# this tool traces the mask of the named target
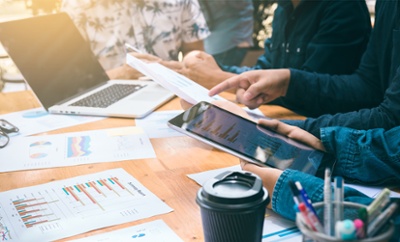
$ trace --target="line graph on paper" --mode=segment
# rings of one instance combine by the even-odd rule
[[[74,179],[70,179],[27,188],[23,188],[0,193],[0,241],[12,240],[21,241],[17,236],[23,234],[35,234],[39,239],[52,240],[68,236],[76,230],[84,230],[93,229],[138,219],[170,210],[166,205],[121,168],[116,170],[120,172],[104,172],[99,175],[90,175]],[[158,206],[162,210],[149,212],[147,206]]]

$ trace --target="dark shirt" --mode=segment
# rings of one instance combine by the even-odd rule
[[[400,1],[394,1],[378,0],[376,4],[376,20],[367,49],[362,58],[359,68],[351,75],[324,75],[291,69],[291,78],[285,99],[293,103],[297,103],[298,113],[318,115],[325,113],[330,113],[314,119],[309,118],[304,121],[286,121],[308,131],[319,137],[320,127],[335,126],[343,126],[358,129],[382,128],[387,129],[400,125]]]
[[[278,0],[278,6],[275,12],[272,26],[273,30],[271,38],[265,40],[265,51],[264,55],[260,56],[255,66],[251,67],[223,66],[221,68],[226,71],[238,74],[247,71],[257,69],[286,68],[293,68],[322,73],[339,74],[348,74],[353,72],[357,68],[362,55],[365,50],[370,35],[371,27],[370,16],[366,4],[364,0],[349,1],[337,0],[302,0],[295,10],[290,0]]]

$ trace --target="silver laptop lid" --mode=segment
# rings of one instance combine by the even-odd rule
[[[91,50],[88,42],[86,42],[70,18],[66,13],[53,14],[0,23],[0,40],[5,49],[37,96],[43,106],[47,109],[51,106],[64,100],[77,95],[85,90],[90,89],[109,80],[104,70]]]

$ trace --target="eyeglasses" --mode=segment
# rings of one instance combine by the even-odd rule
[[[0,119],[0,148],[4,148],[9,142],[9,138],[8,134],[15,133],[19,132],[19,129],[14,125],[7,121],[3,119]]]

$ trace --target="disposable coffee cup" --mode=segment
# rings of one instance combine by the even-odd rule
[[[256,175],[248,172],[234,171],[228,171],[220,174],[206,182],[198,191],[196,201],[200,207],[204,237],[206,242],[255,242],[261,241],[265,212],[269,199],[267,190],[263,187],[261,179]]]

